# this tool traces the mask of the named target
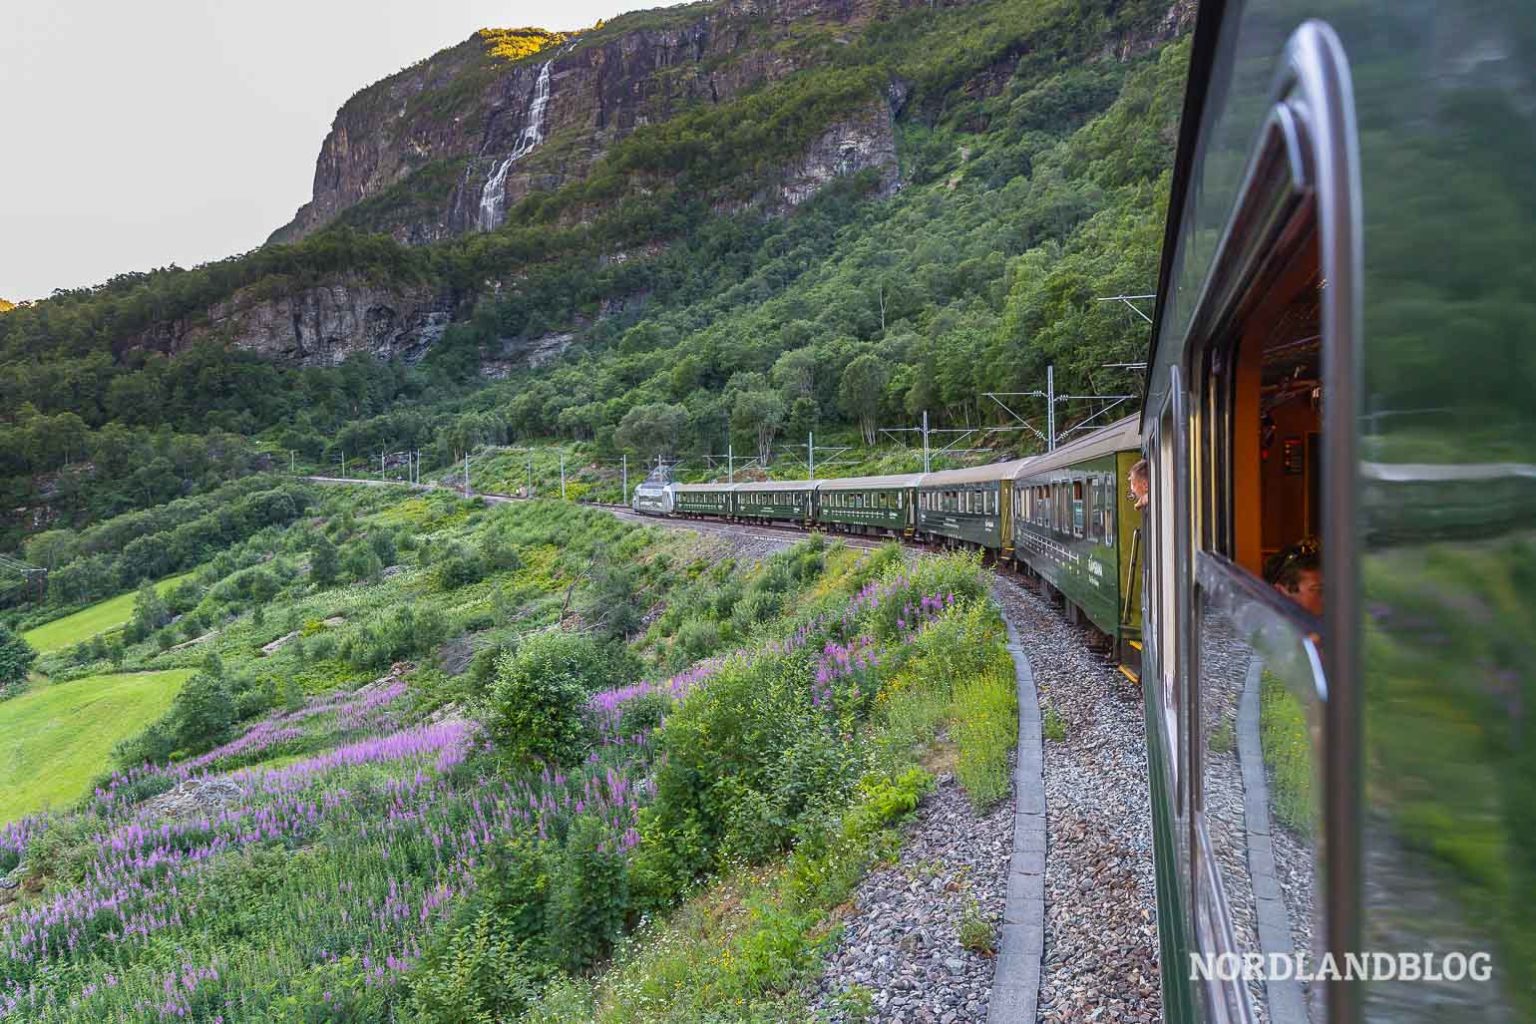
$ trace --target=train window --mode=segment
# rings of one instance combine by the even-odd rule
[[[1309,464],[1318,449],[1324,386],[1321,373],[1321,277],[1315,237],[1309,230],[1293,253],[1286,258],[1244,316],[1236,321],[1207,360],[1208,455],[1207,473],[1217,491],[1208,497],[1211,523],[1206,540],[1211,549],[1282,590],[1286,597],[1311,615],[1320,615],[1322,566],[1315,542],[1320,479]]]
[[[1101,481],[1103,501],[1101,523],[1102,539],[1107,544],[1114,544],[1116,540],[1115,516],[1119,499],[1118,477],[1112,476]]]
[[[1082,538],[1085,532],[1085,516],[1084,483],[1079,480],[1072,483],[1072,513],[1073,519],[1072,532],[1075,537]]]

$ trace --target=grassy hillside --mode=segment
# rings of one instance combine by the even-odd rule
[[[0,825],[48,807],[68,805],[88,793],[90,782],[109,768],[113,746],[163,716],[190,670],[94,675],[55,685],[38,686],[0,705]]]
[[[128,622],[133,615],[135,592],[126,592],[27,631],[22,638],[40,654],[55,652],[96,637],[122,626]],[[156,591],[163,596],[185,579],[186,575],[178,575],[161,580],[154,584]]]
[[[0,931],[14,987],[0,991],[0,1017],[65,1022],[163,1015],[236,1021],[365,1021],[695,1020],[748,1006],[775,1019],[796,1019],[842,902],[870,864],[899,840],[895,829],[929,783],[917,762],[943,730],[954,738],[958,776],[979,805],[1007,795],[1007,757],[1015,731],[1011,666],[976,563],[956,556],[908,568],[895,548],[871,553],[811,539],[760,564],[737,561],[724,540],[625,524],[604,513],[551,502],[489,506],[444,494],[327,487],[302,519],[262,530],[196,569],[166,597],[183,611],[124,647],[123,663],[158,673],[100,677],[88,644],[44,656],[56,673],[94,673],[0,704],[0,742],[15,738],[14,777],[48,781],[55,806],[80,795],[125,731],[145,727],[110,757],[116,769],[76,811],[47,813],[0,831],[0,866],[26,880]],[[739,899],[726,963],[707,942],[678,943],[703,901]],[[171,810],[152,798],[189,779],[213,781],[217,804]],[[762,868],[748,892],[727,878],[743,863]],[[38,760],[42,751],[70,761],[69,777]],[[638,987],[650,993],[644,1005],[624,1005],[618,994]],[[124,691],[141,698],[132,715],[110,702]],[[192,629],[212,634],[198,646],[172,649]],[[43,801],[18,786],[17,814]],[[631,934],[610,974],[598,971]]]

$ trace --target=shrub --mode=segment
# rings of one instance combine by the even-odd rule
[[[27,642],[0,623],[0,689],[12,687],[24,682],[37,654]]]
[[[349,542],[344,548],[341,560],[343,573],[348,578],[355,581],[371,580],[377,578],[383,568],[383,564],[371,545],[360,541]]]
[[[322,534],[315,541],[311,549],[310,570],[311,578],[321,587],[328,587],[338,579],[341,570],[339,554],[335,545],[329,538]]]
[[[500,750],[519,760],[569,764],[583,756],[589,740],[584,715],[587,699],[605,674],[604,653],[588,635],[562,631],[547,631],[527,636],[516,650],[500,659],[484,701],[483,716],[489,734]]]
[[[634,698],[620,705],[618,731],[619,736],[626,738],[635,736],[659,727],[672,706],[672,698],[664,692],[654,691]]]
[[[638,571],[631,567],[617,564],[600,557],[595,564],[590,587],[578,607],[583,619],[601,638],[624,642],[639,629],[642,619],[642,596]]]
[[[473,919],[454,930],[436,953],[425,958],[409,983],[411,1020],[425,1024],[493,1024],[518,1018],[536,997],[540,986],[538,976],[528,963],[522,945],[502,927],[495,913],[483,908]]]
[[[745,636],[751,633],[754,627],[777,616],[783,604],[782,594],[775,590],[754,588],[735,605],[731,618],[732,627],[740,635]]]
[[[178,748],[190,752],[204,750],[230,739],[237,716],[237,709],[229,688],[223,678],[205,671],[200,671],[187,680],[175,698],[170,714],[174,730],[174,739]]]
[[[547,910],[547,941],[550,959],[570,972],[581,970],[608,954],[622,930],[628,912],[629,896],[626,857],[610,828],[597,818],[589,815],[578,818],[569,830],[565,846],[551,874]]]
[[[439,557],[432,568],[432,577],[434,585],[438,590],[448,591],[479,582],[486,574],[486,566],[482,560],[472,555],[463,547],[455,545],[449,548],[447,552]]]
[[[677,632],[675,641],[680,659],[688,663],[702,659],[713,653],[720,647],[721,639],[719,624],[706,618],[691,618],[682,623]]]

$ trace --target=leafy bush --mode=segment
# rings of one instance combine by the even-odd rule
[[[442,612],[430,606],[417,611],[410,604],[396,607],[392,614],[378,615],[359,627],[340,644],[341,658],[354,668],[370,671],[381,671],[398,661],[432,653],[447,639],[450,625]],[[316,645],[327,644],[329,637],[317,637]]]
[[[316,538],[311,549],[310,576],[321,587],[329,586],[337,580],[341,571],[340,558],[336,547],[329,538],[322,534]]]
[[[515,651],[501,657],[480,709],[487,731],[500,750],[518,760],[568,764],[580,760],[590,741],[584,715],[589,694],[600,685],[606,673],[606,655],[590,637],[582,634],[553,630],[527,636]]]
[[[709,619],[701,618],[690,618],[678,628],[675,640],[679,660],[685,663],[701,660],[719,649],[721,642],[721,633],[719,624]]]
[[[25,641],[0,622],[0,690],[14,687],[24,682],[37,654]]]
[[[439,555],[432,567],[432,578],[434,586],[440,591],[449,591],[479,582],[486,574],[486,563],[461,546],[455,544],[446,553]]]
[[[172,723],[174,741],[178,749],[193,753],[208,749],[231,738],[237,715],[237,708],[229,687],[221,676],[201,670],[188,679],[176,696],[169,714]]]
[[[451,932],[439,949],[425,959],[410,983],[411,1020],[429,1024],[497,1024],[518,1018],[528,1007],[540,989],[540,979],[527,962],[521,942],[503,928],[497,916],[487,908]]]
[[[572,973],[585,968],[610,952],[623,927],[629,910],[627,857],[607,825],[594,816],[582,816],[572,824],[560,856],[551,872],[547,908],[546,941],[551,960]]]

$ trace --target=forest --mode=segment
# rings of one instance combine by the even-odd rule
[[[636,132],[609,149],[587,179],[523,200],[499,230],[415,248],[369,232],[369,202],[345,213],[335,226],[295,245],[274,244],[209,266],[122,275],[97,288],[63,292],[0,317],[0,486],[11,509],[41,505],[56,525],[74,525],[217,485],[270,457],[332,466],[345,453],[420,448],[444,466],[484,443],[581,442],[600,458],[756,448],[812,431],[853,440],[928,412],[935,427],[1003,424],[1009,417],[981,393],[1038,389],[1050,362],[1064,391],[1110,393],[1130,390],[1135,378],[1102,364],[1138,359],[1147,339],[1143,320],[1098,297],[1151,290],[1188,45],[1153,43],[1123,58],[1104,53],[1102,39],[1149,33],[1162,13],[1150,4],[1032,5],[997,1],[952,8],[909,10],[872,23],[848,46],[811,31],[793,44],[827,55],[825,63],[718,108],[703,107]],[[456,323],[416,366],[354,357],[335,367],[296,368],[210,342],[171,352],[122,341],[190,316],[241,289],[292,289],[343,274],[438,289],[460,310]],[[729,206],[838,113],[901,81],[908,95],[896,119],[902,189],[886,198],[868,173],[844,178],[787,216]],[[559,331],[574,339],[556,364],[489,382],[480,372],[488,353],[525,346]],[[491,277],[517,283],[484,295],[476,285]],[[621,262],[605,258],[617,248],[641,254]]]

